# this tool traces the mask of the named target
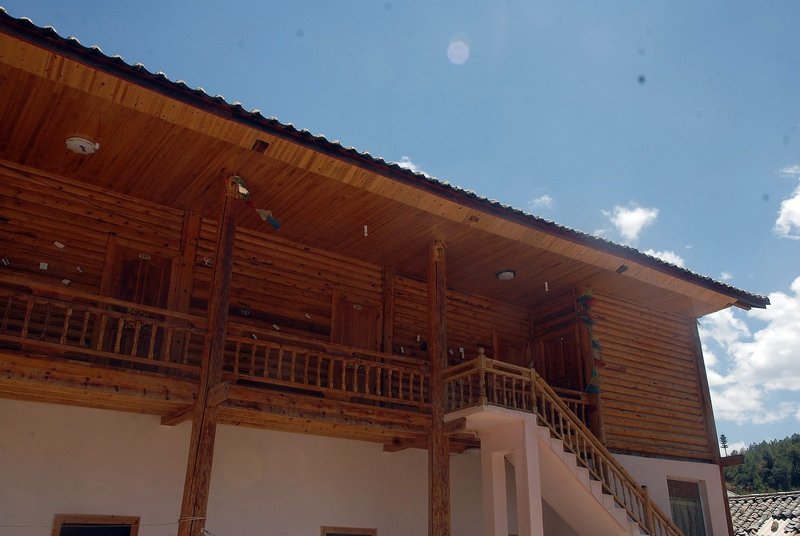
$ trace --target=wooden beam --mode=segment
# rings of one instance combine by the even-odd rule
[[[725,456],[720,458],[720,465],[722,468],[736,466],[744,464],[744,454],[736,454],[734,455]]]
[[[383,452],[396,452],[412,448],[427,448],[429,443],[428,438],[426,437],[415,437],[411,438],[394,438],[391,442],[383,444]]]
[[[728,502],[727,488],[725,482],[724,467],[721,462],[718,440],[708,382],[702,350],[702,345],[699,335],[697,319],[691,318],[686,321],[690,338],[692,353],[695,361],[702,413],[706,432],[706,436],[713,463],[719,466],[721,484],[729,534],[733,534],[733,524]]]
[[[201,536],[204,532],[219,404],[213,404],[217,387],[221,384],[233,265],[235,235],[237,215],[241,202],[236,196],[236,187],[230,188],[231,180],[226,178],[227,194],[224,198],[219,225],[215,250],[216,259],[211,284],[208,314],[208,327],[203,348],[201,373],[196,410],[193,416],[191,439],[177,536]]]
[[[428,438],[423,436],[418,437],[406,438],[394,438],[391,442],[384,444],[383,448],[384,452],[395,452],[411,448],[427,448],[428,444]],[[458,434],[463,434],[466,429],[466,418],[462,417],[444,424],[442,432],[447,437]]]
[[[175,426],[193,418],[195,411],[195,404],[190,404],[175,413],[161,417],[161,425],[166,426]]]
[[[430,383],[431,409],[431,423],[429,453],[429,536],[450,536],[449,454],[449,438],[444,432],[444,371],[447,359],[445,245],[440,240],[430,244],[427,282],[428,300],[428,329],[429,333],[428,350],[430,358],[431,379]]]
[[[443,433],[448,436],[464,432],[466,429],[466,417],[460,417],[460,418],[450,421],[444,424],[443,429]]]
[[[229,397],[230,385],[227,381],[216,385],[209,390],[207,405],[217,406],[226,401]]]

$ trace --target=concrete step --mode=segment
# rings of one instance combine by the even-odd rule
[[[579,465],[575,454],[564,451],[563,441],[552,436],[548,427],[538,426],[536,432],[540,438],[547,440],[549,444],[584,486],[609,512],[621,526],[625,528],[626,532],[632,536],[645,536],[641,532],[638,524],[630,518],[624,508],[619,507],[612,496],[603,492],[602,483],[592,478],[588,469]]]

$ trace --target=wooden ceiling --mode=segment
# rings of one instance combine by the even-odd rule
[[[598,249],[507,217],[500,208],[466,201],[450,190],[392,176],[391,170],[361,165],[272,132],[225,117],[219,110],[206,110],[0,32],[0,121],[4,132],[0,139],[0,158],[168,206],[215,218],[220,206],[222,180],[234,172],[245,178],[255,206],[272,210],[283,226],[277,232],[250,211],[239,223],[286,239],[394,269],[403,274],[424,278],[429,244],[434,238],[447,243],[447,283],[453,288],[525,306],[546,301],[549,296],[586,285],[654,308],[695,317],[733,304],[736,298],[687,278],[680,278],[630,258]],[[100,142],[100,150],[92,156],[78,156],[65,149],[65,138],[78,135]],[[500,269],[513,269],[518,276],[512,281],[500,281],[494,276]],[[269,143],[265,153],[253,148],[260,142]],[[628,267],[624,273],[615,272],[622,264]]]

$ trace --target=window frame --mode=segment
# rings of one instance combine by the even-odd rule
[[[707,496],[706,483],[704,480],[695,480],[684,477],[679,477],[667,476],[667,492],[670,509],[670,516],[675,523],[673,508],[672,504],[673,500],[673,496],[670,491],[670,482],[674,482],[684,484],[691,484],[696,486],[700,510],[702,514],[703,529],[705,536],[711,536],[710,515]]]
[[[377,536],[377,529],[371,528],[338,527],[332,526],[321,526],[320,536],[335,536],[340,534],[349,536],[352,535]]]
[[[105,515],[87,514],[54,514],[53,527],[51,536],[59,536],[63,525],[72,523],[83,524],[112,525],[127,525],[131,527],[130,536],[138,536],[138,532],[140,521],[140,516]]]

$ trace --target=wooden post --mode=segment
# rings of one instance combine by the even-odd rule
[[[447,355],[446,324],[445,244],[439,240],[430,244],[427,287],[428,301],[428,325],[429,335],[428,350],[430,358],[431,384],[431,429],[429,447],[429,536],[450,536],[449,455],[449,441],[444,432],[444,371]]]
[[[203,536],[204,531],[217,421],[218,407],[210,396],[221,383],[233,263],[236,217],[241,201],[229,193],[224,199],[219,225],[215,253],[215,258],[208,309],[208,323],[203,347],[201,376],[192,424],[191,438],[178,531],[178,536]]]
[[[478,352],[479,382],[479,404],[485,407],[488,403],[487,395],[488,391],[486,383],[486,359],[484,347],[479,347]],[[496,397],[492,396],[493,400]]]
[[[645,526],[647,530],[650,535],[655,535],[654,525],[653,520],[653,512],[652,503],[647,486],[643,485],[641,486],[643,497],[643,511]]]
[[[394,271],[388,268],[384,268],[382,272],[382,308],[381,351],[389,354],[393,354],[394,318],[395,284],[395,275]]]

